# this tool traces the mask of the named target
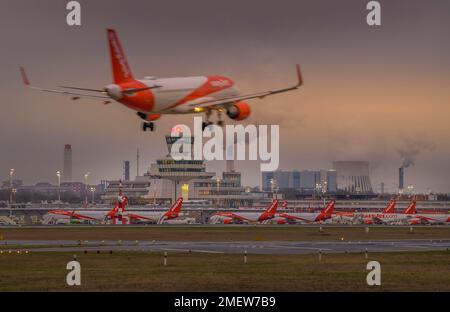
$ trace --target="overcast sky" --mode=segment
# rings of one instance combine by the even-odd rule
[[[86,100],[72,101],[68,98],[30,91],[21,85],[18,66],[24,65],[33,84],[52,88],[61,84],[100,88],[112,81],[104,28],[111,27],[117,29],[134,75],[166,77],[211,74],[231,76],[243,93],[292,85],[295,81],[294,63],[301,63],[305,84],[301,90],[251,102],[253,114],[246,123],[281,124],[281,169],[328,169],[333,160],[370,160],[373,187],[377,190],[382,180],[390,191],[396,187],[398,168],[402,162],[401,155],[408,153],[415,157],[415,164],[405,171],[406,184],[413,184],[420,190],[450,191],[450,42],[448,38],[450,26],[450,1],[394,0],[382,1],[382,27],[369,27],[366,23],[366,0],[254,1],[231,0],[151,1],[82,1],[82,27],[66,26],[66,0],[3,0],[0,4],[0,90],[1,94],[0,151],[0,176],[7,180],[9,168],[16,168],[17,176],[28,184],[40,181],[56,181],[55,171],[62,169],[64,143],[73,145],[73,178],[81,181],[84,172],[91,171],[92,181],[121,178],[123,160],[131,160],[134,173],[136,147],[141,149],[141,168],[145,168],[158,157],[167,153],[163,137],[173,125],[180,122],[191,125],[192,117],[165,116],[157,123],[157,133],[140,132],[140,121],[134,112],[116,103],[108,105]],[[244,162],[236,166],[244,172],[244,185],[259,185],[261,180],[258,163]],[[222,170],[225,164],[215,161],[207,169]]]

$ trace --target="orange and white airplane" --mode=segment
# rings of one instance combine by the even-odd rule
[[[127,211],[123,214],[122,218],[128,222],[132,224],[140,224],[145,223],[158,224],[162,224],[168,220],[172,220],[178,218],[182,207],[183,199],[181,196],[167,211],[147,211],[149,210],[143,211]]]
[[[331,200],[320,212],[316,213],[301,212],[297,213],[280,213],[276,215],[275,219],[276,223],[280,224],[291,223],[305,223],[322,222],[332,217],[333,212],[335,204],[335,200]]]
[[[385,208],[381,214],[379,213],[370,213],[356,212],[336,211],[333,216],[334,219],[338,222],[346,221],[347,222],[351,222],[358,221],[358,220],[364,223],[364,219],[369,220],[372,222],[372,217],[378,215],[389,213],[395,213],[396,202],[395,198],[392,198]]]
[[[411,224],[443,224],[450,223],[450,214],[428,213],[416,213],[416,214],[412,216],[408,219],[408,223]]]
[[[221,223],[224,224],[241,224],[258,223],[262,224],[266,223],[270,220],[275,216],[278,205],[278,200],[275,199],[269,207],[265,211],[261,212],[220,212],[214,215],[210,218],[209,222],[215,224]]]
[[[44,217],[44,223],[49,224],[79,224],[83,223],[98,224],[107,222],[112,220],[115,224],[115,220],[122,219],[122,215],[128,202],[128,198],[120,191],[116,202],[114,207],[108,212],[101,210],[72,210],[72,211],[60,209],[52,210],[47,213]]]
[[[261,99],[268,96],[298,89],[303,84],[299,65],[297,65],[297,75],[298,81],[296,85],[290,87],[246,94],[240,94],[233,80],[224,76],[200,76],[165,78],[147,77],[138,80],[133,75],[115,30],[107,28],[107,34],[114,82],[100,89],[68,86],[61,86],[62,89],[49,89],[32,86],[22,66],[20,69],[23,81],[25,85],[37,90],[69,96],[74,100],[85,98],[99,100],[106,104],[116,101],[137,112],[138,116],[143,119],[142,130],[154,130],[154,121],[159,119],[163,114],[178,114],[205,113],[207,119],[202,125],[203,129],[207,126],[212,124],[210,117],[213,111],[217,111],[218,119],[217,125],[224,125],[220,114],[225,111],[229,118],[240,121],[246,119],[251,113],[250,107],[245,101],[255,99]]]
[[[365,224],[372,224],[374,223],[379,224],[402,223],[408,223],[408,221],[416,212],[416,201],[414,200],[410,203],[408,207],[401,213],[395,213],[395,199],[393,199],[388,205],[384,211],[380,213],[372,212],[354,213],[355,219],[360,221]]]

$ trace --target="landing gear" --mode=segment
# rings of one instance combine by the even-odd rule
[[[221,110],[218,110],[217,113],[217,117],[218,119],[217,124],[219,127],[223,127],[224,125],[224,121],[222,119],[222,114]]]
[[[155,129],[155,124],[152,122],[143,122],[142,125],[142,129],[144,132],[148,130],[146,129],[150,129],[150,130],[152,133]]]
[[[142,129],[145,133],[147,130],[149,128],[152,133],[155,129],[155,124],[152,122],[147,120],[148,115],[145,113],[141,112],[137,112],[137,114],[140,118],[144,120],[144,122],[142,124]]]
[[[137,114],[141,119],[146,120],[147,118],[147,114],[142,112],[137,112]]]
[[[202,130],[204,131],[206,127],[211,126],[209,125],[215,124],[209,120],[212,114],[212,110],[211,109],[207,109],[205,113],[205,119],[207,119],[203,122],[202,123]],[[223,127],[224,126],[224,122],[222,119],[222,114],[221,110],[217,110],[217,117],[218,119],[217,124],[219,127]]]
[[[210,121],[210,117],[212,113],[212,112],[209,108],[205,113],[206,121],[202,122],[202,131],[204,131],[206,127],[209,127],[207,126],[214,124]]]
[[[207,127],[213,124],[212,122],[208,121],[204,122],[202,122],[202,130],[204,131],[206,127]]]

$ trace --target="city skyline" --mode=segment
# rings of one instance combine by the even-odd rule
[[[127,181],[132,180],[130,172],[133,168],[136,169],[137,161],[133,162],[129,160],[123,160],[121,169],[122,171],[120,177],[111,179],[101,178],[97,181],[88,181],[88,185],[97,185],[101,184],[105,181],[115,181],[120,180]],[[336,171],[335,165],[333,160],[333,165],[329,167],[317,168],[293,168],[288,170],[279,168],[271,173],[307,172],[314,173]],[[374,193],[378,193],[381,189],[389,193],[396,193],[401,189],[399,181],[395,183],[388,184],[385,182],[380,182],[384,185],[374,185],[373,188]],[[214,173],[225,172],[231,167],[235,168],[236,164],[243,161],[230,161],[234,164],[232,167],[228,161],[224,160],[222,161],[205,161],[208,171],[214,171],[212,168],[208,170],[208,164],[213,162],[217,163],[226,164],[220,168]],[[24,180],[17,176],[17,168],[11,168],[9,172],[13,171],[14,175],[12,181],[21,181],[25,185],[33,185],[37,183],[48,183],[53,184],[54,181],[38,180],[27,183],[28,181]],[[79,180],[63,181],[63,183],[82,183],[86,182],[86,175],[88,178],[91,174],[90,170],[79,173],[80,178]],[[264,183],[264,175],[272,172],[261,172],[261,179],[257,185],[244,185],[252,187],[258,186],[261,190],[265,190]],[[67,148],[72,146],[69,143],[64,145],[63,163],[66,164],[66,156]],[[56,180],[60,179],[60,174],[64,175],[64,171],[56,170]],[[414,187],[414,183],[404,183],[404,189]],[[150,167],[140,173],[141,176],[150,172]],[[343,186],[341,182],[339,186],[338,184],[336,189],[343,190]],[[432,192],[432,189],[419,192],[420,193],[427,193]],[[242,170],[244,180],[245,178],[246,170]],[[402,178],[404,178],[404,168],[402,167]],[[356,162],[354,161],[342,161],[345,162]],[[357,162],[366,162],[358,160]],[[370,166],[368,162],[366,166]],[[3,182],[7,182],[6,178]]]
[[[134,177],[136,147],[141,151],[141,173],[153,161],[166,153],[164,137],[175,123],[191,124],[192,116],[170,116],[158,121],[156,134],[142,133],[139,129],[140,122],[134,113],[115,103],[106,105],[84,100],[78,101],[31,92],[22,86],[18,72],[18,65],[26,66],[31,82],[50,87],[62,84],[102,87],[111,81],[106,42],[105,28],[114,26],[120,34],[135,75],[178,76],[197,74],[225,74],[233,78],[243,92],[288,85],[295,81],[294,64],[301,63],[305,84],[299,91],[251,103],[253,114],[245,123],[280,124],[280,170],[331,168],[332,160],[364,160],[370,162],[372,185],[376,191],[380,183],[398,185],[398,170],[407,156],[412,156],[414,164],[405,169],[405,183],[415,185],[418,191],[450,192],[450,150],[450,125],[446,119],[449,114],[450,48],[446,32],[450,25],[450,4],[445,1],[392,1],[382,3],[382,26],[376,29],[365,25],[366,1],[284,1],[283,5],[270,1],[258,1],[258,14],[254,14],[255,3],[231,1],[223,4],[219,13],[213,3],[202,1],[192,4],[171,1],[131,2],[133,9],[119,1],[109,1],[108,13],[104,13],[104,1],[82,2],[82,27],[74,28],[65,25],[65,2],[47,0],[37,2],[17,1],[0,4],[0,35],[2,39],[0,85],[3,98],[1,108],[5,117],[0,124],[2,153],[0,164],[1,176],[7,179],[10,167],[16,169],[15,177],[28,181],[56,181],[55,171],[63,169],[62,148],[67,143],[73,145],[73,180],[83,181],[84,172],[91,172],[90,181],[97,182],[101,179],[117,179],[121,177],[123,160],[130,160]],[[243,171],[243,185],[262,185],[258,162],[236,162],[236,170]],[[215,161],[207,165],[209,171],[223,171],[226,163]],[[174,19],[189,26],[180,29],[169,22]],[[39,28],[32,26],[39,20]],[[202,6],[201,14],[195,9]]]

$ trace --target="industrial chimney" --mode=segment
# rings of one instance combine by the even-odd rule
[[[64,154],[63,173],[63,181],[66,182],[72,182],[72,149],[70,144],[66,144],[64,148]]]
[[[403,192],[402,191],[404,188],[404,167],[400,167],[399,170],[399,192]]]

